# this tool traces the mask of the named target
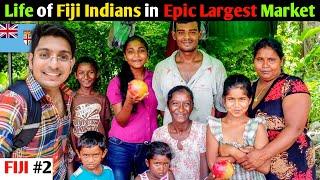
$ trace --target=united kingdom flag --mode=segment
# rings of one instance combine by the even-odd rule
[[[18,24],[0,24],[0,38],[18,38]]]

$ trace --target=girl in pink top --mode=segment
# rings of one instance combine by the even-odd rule
[[[147,70],[144,66],[148,58],[148,47],[146,41],[142,38],[138,36],[131,36],[126,42],[123,47],[124,57],[125,60],[118,75],[111,80],[107,89],[107,95],[112,106],[115,115],[114,115],[109,133],[109,144],[107,160],[108,164],[113,170],[116,180],[125,180],[130,179],[131,173],[135,175],[142,173],[147,169],[145,162],[146,147],[145,143],[150,141],[152,136],[153,131],[157,128],[157,101],[152,86],[152,79],[153,73]],[[147,84],[149,92],[147,96],[143,97],[138,97],[128,90],[128,83],[134,79],[142,80]]]

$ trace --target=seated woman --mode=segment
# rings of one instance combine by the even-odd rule
[[[256,149],[248,154],[241,164],[248,169],[255,169],[261,166],[266,160],[271,158],[271,167],[270,172],[266,177],[269,179],[316,179],[315,174],[315,163],[313,146],[310,139],[306,133],[307,131],[306,126],[311,105],[310,94],[304,82],[299,78],[285,74],[281,68],[284,62],[284,56],[281,44],[277,41],[273,39],[263,39],[254,46],[254,66],[259,78],[253,85],[254,99],[249,110],[250,117],[263,116],[266,120],[269,142],[263,149]]]
[[[191,91],[188,87],[184,86],[176,86],[169,91],[167,105],[169,109],[170,113],[172,117],[172,122],[159,128],[155,130],[151,141],[159,141],[167,143],[170,147],[173,153],[174,157],[170,163],[172,172],[173,172],[175,179],[183,180],[188,179],[196,180],[203,179],[207,176],[208,172],[208,167],[206,161],[206,125],[195,121],[191,121],[189,117],[193,109],[193,95]]]

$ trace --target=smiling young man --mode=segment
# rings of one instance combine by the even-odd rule
[[[212,57],[203,51],[198,49],[198,44],[201,37],[200,26],[200,22],[196,21],[177,21],[172,32],[173,39],[177,41],[178,50],[174,52],[171,56],[157,64],[153,78],[153,86],[158,102],[158,109],[164,117],[163,123],[167,124],[172,121],[166,102],[167,95],[170,89],[178,85],[188,86],[192,91],[194,95],[194,109],[190,117],[190,119],[206,124],[208,115],[215,115],[216,110],[219,112],[226,112],[222,104],[222,97],[223,83],[226,77],[226,72],[222,63],[217,59]]]
[[[64,179],[66,174],[66,162],[65,157],[67,140],[70,126],[70,107],[72,96],[72,91],[63,84],[66,80],[71,72],[75,61],[74,57],[76,46],[75,38],[72,32],[63,27],[55,25],[37,25],[33,32],[32,38],[31,51],[28,56],[29,64],[29,73],[25,81],[26,86],[34,101],[40,102],[41,120],[31,141],[21,147],[15,146],[15,137],[21,133],[21,129],[27,127],[26,124],[28,118],[29,112],[33,113],[32,107],[27,105],[27,100],[21,95],[11,90],[7,90],[0,95],[0,157],[27,158],[53,158],[53,171],[54,179]],[[29,133],[25,136],[32,136]]]

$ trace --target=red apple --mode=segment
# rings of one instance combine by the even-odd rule
[[[146,83],[144,81],[135,79],[131,81],[130,81],[128,89],[129,89],[129,91],[133,93],[133,94],[139,96],[137,97],[142,97],[146,95],[147,93],[148,95],[148,87]]]
[[[234,169],[233,164],[228,161],[224,160],[222,160],[217,162],[213,165],[213,166],[211,170],[212,174],[217,178],[227,179],[231,178],[234,172]]]

